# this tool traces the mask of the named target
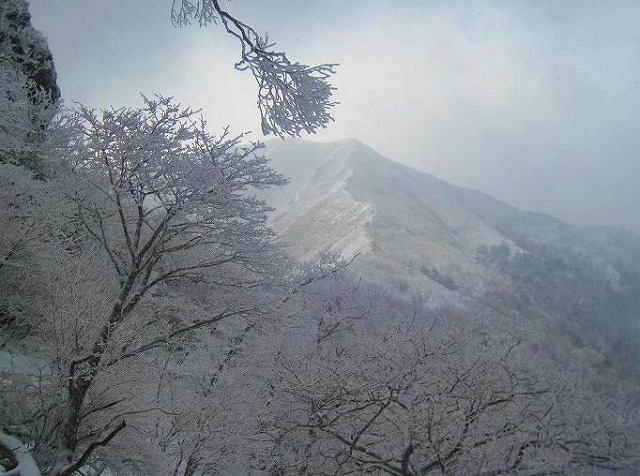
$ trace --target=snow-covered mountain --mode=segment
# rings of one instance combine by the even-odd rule
[[[393,162],[353,139],[323,144],[301,141],[273,141],[267,144],[267,154],[276,170],[291,179],[290,184],[269,191],[265,197],[276,208],[270,221],[292,255],[302,260],[314,260],[320,253],[335,252],[348,257],[360,254],[352,265],[353,270],[366,279],[383,283],[401,293],[425,295],[432,308],[450,307],[478,320],[479,326],[511,327],[531,324],[544,330],[544,339],[554,340],[554,352],[573,353],[596,364],[622,363],[624,367],[640,367],[640,236],[623,230],[571,226],[548,216],[521,211],[480,192],[452,185],[433,176]]]

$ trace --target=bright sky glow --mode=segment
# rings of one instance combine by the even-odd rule
[[[335,109],[335,124],[310,139],[324,141],[355,137],[393,159],[460,185],[476,188],[521,208],[548,213],[577,224],[623,226],[640,232],[640,2],[531,1],[315,0],[234,0],[224,4],[228,10],[258,30],[267,32],[290,57],[305,63],[340,62],[334,82],[341,105]],[[172,28],[169,19],[171,0],[30,0],[34,26],[48,37],[57,67],[61,89],[67,104],[77,101],[94,106],[139,105],[139,93],[171,95],[186,104],[202,109],[214,132],[229,123],[234,131],[260,130],[252,75],[234,71],[233,64],[238,58],[238,45],[219,28]]]

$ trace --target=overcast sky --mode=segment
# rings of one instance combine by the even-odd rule
[[[640,1],[555,1],[313,0],[222,0],[223,6],[257,30],[266,31],[292,59],[309,64],[328,62],[341,63],[333,82],[340,105],[334,110],[335,124],[310,139],[324,141],[355,137],[392,159],[436,175],[450,182],[479,189],[520,208],[549,213],[576,224],[615,225],[640,231]],[[67,104],[77,101],[93,106],[140,105],[139,93],[171,95],[183,103],[202,109],[214,132],[229,123],[234,131],[260,131],[253,76],[232,69],[239,56],[238,43],[215,27],[174,29],[169,22],[170,0],[30,0],[34,26],[48,37],[58,72],[59,84]]]

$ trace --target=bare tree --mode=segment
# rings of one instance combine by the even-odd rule
[[[259,154],[260,144],[240,145],[241,137],[211,137],[196,113],[161,97],[146,99],[143,109],[95,111],[86,108],[59,116],[49,128],[59,97],[52,61],[42,36],[29,30],[16,41],[6,35],[10,18],[29,21],[25,2],[9,2],[21,9],[16,17],[10,10],[0,21],[0,78],[3,88],[0,127],[0,161],[29,166],[44,178],[55,168],[59,173],[38,205],[40,216],[35,214],[30,203],[36,197],[29,178],[11,165],[3,165],[8,182],[16,178],[27,192],[18,191],[12,181],[2,199],[11,206],[2,216],[13,230],[0,245],[2,271],[19,269],[38,243],[47,249],[38,257],[48,278],[35,287],[39,309],[29,314],[33,340],[50,360],[23,379],[4,379],[3,388],[14,388],[16,398],[4,410],[13,431],[26,437],[50,474],[69,475],[90,464],[104,465],[95,455],[123,437],[131,427],[146,428],[142,414],[166,411],[167,405],[144,406],[153,401],[148,390],[158,360],[172,354],[201,330],[208,329],[230,317],[259,314],[260,302],[251,291],[274,279],[272,236],[265,222],[266,205],[247,191],[284,183]],[[172,22],[180,26],[196,19],[202,25],[218,20],[242,43],[242,57],[236,68],[252,71],[259,85],[259,105],[264,133],[298,135],[303,131],[312,132],[329,124],[332,88],[327,81],[335,65],[310,67],[290,61],[284,53],[275,51],[268,39],[220,8],[218,1],[197,3],[188,0],[173,6]],[[189,303],[179,283],[205,284],[210,295]],[[59,198],[52,190],[60,187],[69,207],[40,206]],[[49,83],[34,85],[27,75],[44,69]],[[9,202],[15,199],[26,201],[18,207]],[[13,285],[20,280],[4,272]],[[56,165],[43,172],[48,160]]]
[[[299,136],[303,132],[312,133],[321,127],[325,127],[333,119],[329,113],[330,108],[338,104],[330,99],[334,88],[326,81],[335,71],[336,64],[324,64],[312,67],[289,60],[285,53],[275,50],[275,43],[271,43],[267,35],[261,35],[250,26],[239,20],[221,8],[218,0],[173,0],[171,17],[174,25],[183,26],[195,21],[201,26],[220,22],[227,32],[241,43],[241,59],[235,66],[239,71],[250,70],[258,85],[258,105],[262,119],[262,130],[264,134]]]
[[[196,474],[240,474],[257,471],[256,457],[264,452],[263,443],[257,437],[260,410],[271,405],[273,396],[269,386],[269,376],[273,373],[274,358],[278,349],[287,345],[288,334],[282,330],[300,324],[300,315],[318,309],[325,313],[325,318],[315,326],[323,336],[343,332],[352,318],[348,301],[341,293],[345,269],[351,263],[334,256],[323,256],[318,263],[299,265],[291,262],[287,282],[265,291],[270,297],[260,305],[269,313],[248,319],[226,321],[223,326],[216,326],[216,338],[203,339],[198,346],[190,345],[177,367],[173,358],[162,370],[158,389],[162,394],[161,400],[175,403],[170,409],[171,415],[165,415],[159,420],[157,443],[163,450],[168,467],[175,467],[174,474],[189,476]],[[335,305],[345,298],[341,325],[333,321],[335,314],[330,308]],[[197,294],[191,294],[189,298],[198,301]],[[258,302],[259,298],[252,296],[251,301]],[[360,319],[359,313],[353,319]]]
[[[493,341],[487,346],[468,336],[461,338],[450,337],[434,328],[426,329],[417,322],[392,326],[381,335],[371,331],[371,321],[364,325],[346,342],[333,338],[310,350],[298,347],[280,356],[280,366],[272,385],[279,390],[274,409],[265,419],[263,430],[273,444],[272,471],[287,474],[384,474],[399,475],[452,474],[597,474],[602,472],[631,470],[637,463],[633,431],[615,413],[597,403],[599,399],[564,374],[562,379],[544,378],[519,361],[518,348]]]
[[[253,305],[239,306],[231,304],[188,319],[173,327],[153,319],[144,325],[155,331],[140,335],[123,345],[122,334],[132,325],[134,312],[154,289],[176,282],[185,282],[249,288],[260,283],[262,271],[275,253],[270,243],[272,235],[266,224],[267,204],[247,193],[247,189],[257,189],[284,183],[257,153],[260,145],[239,146],[239,138],[214,138],[205,130],[205,124],[192,110],[184,109],[167,98],[144,99],[144,107],[136,110],[123,109],[98,112],[84,108],[67,119],[76,125],[77,133],[65,151],[68,163],[79,185],[69,198],[86,233],[99,247],[109,265],[115,292],[105,314],[97,319],[94,331],[76,346],[77,356],[69,362],[65,379],[67,392],[60,442],[61,458],[53,474],[71,474],[82,466],[93,449],[105,444],[126,426],[116,421],[78,453],[80,426],[86,415],[86,398],[97,376],[105,369],[152,350],[164,347],[188,333],[204,328],[231,316],[245,315],[255,310]]]

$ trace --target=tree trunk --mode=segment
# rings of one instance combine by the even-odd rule
[[[92,378],[79,378],[73,366],[69,373],[68,394],[60,438],[58,459],[53,469],[49,474],[52,476],[63,476],[68,473],[64,470],[71,465],[77,448],[79,428],[81,420],[83,405],[87,392],[92,382]]]
[[[122,306],[119,300],[112,309],[108,320],[104,325],[92,347],[91,354],[87,357],[71,363],[69,370],[67,388],[68,392],[60,440],[58,460],[50,475],[55,476],[65,476],[67,473],[65,469],[71,466],[78,443],[78,436],[86,395],[95,377],[97,370],[110,338],[113,326],[122,320]]]
[[[198,464],[196,456],[196,451],[198,451],[194,449],[194,450],[189,457],[187,461],[186,467],[183,476],[192,476],[195,474]]]

